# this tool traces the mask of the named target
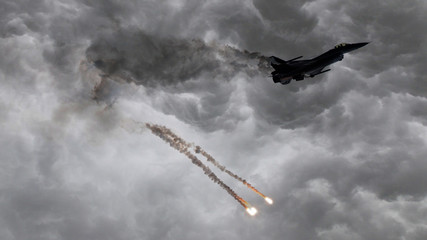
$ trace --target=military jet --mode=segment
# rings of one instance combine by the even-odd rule
[[[271,73],[272,78],[275,83],[280,83],[284,85],[289,84],[293,78],[297,81],[304,80],[305,77],[310,77],[312,78],[317,75],[330,71],[331,69],[324,70],[324,68],[336,62],[340,61],[344,58],[344,54],[362,47],[368,44],[370,42],[364,42],[360,43],[356,43],[352,44],[346,43],[342,43],[337,45],[332,49],[312,59],[302,60],[296,60],[302,58],[302,56],[297,57],[290,60],[286,61],[274,56],[269,57],[269,61],[271,66],[276,70]]]

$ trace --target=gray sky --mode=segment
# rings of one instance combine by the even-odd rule
[[[150,239],[220,239],[419,240],[427,239],[427,78],[427,62],[426,1],[340,1],[336,0],[292,1],[231,0],[227,1],[171,0],[160,1],[78,0],[2,0],[0,7],[0,239],[11,240]],[[147,131],[128,127],[130,120],[166,125],[186,140],[200,145],[220,162],[276,201],[271,207],[240,183],[212,168],[223,181],[259,210],[257,217],[250,217],[236,201],[210,180],[184,156]],[[286,59],[300,56],[313,57],[341,42],[357,42],[370,41],[369,45],[345,56],[343,61],[332,65],[332,72],[284,86],[276,84],[267,76],[271,70],[259,65],[257,57],[274,55]]]

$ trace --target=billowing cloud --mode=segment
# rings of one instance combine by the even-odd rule
[[[427,238],[425,173],[427,169],[426,86],[426,62],[425,1],[360,1],[356,2],[331,0],[309,1],[176,1],[91,1],[87,0],[53,1],[6,0],[0,3],[0,183],[0,239],[222,239],[405,239],[418,240]],[[239,194],[258,207],[260,214],[254,218],[248,217],[238,204],[182,156],[148,133],[131,134],[120,127],[124,118],[165,125],[184,138],[198,143],[229,169],[240,174],[276,201],[272,206],[265,205],[242,185],[220,172],[218,176]],[[338,43],[370,41],[369,45],[345,56],[343,61],[332,65],[332,71],[312,79],[280,86],[272,82],[263,56],[273,55],[286,59],[302,55],[308,58],[321,53]]]

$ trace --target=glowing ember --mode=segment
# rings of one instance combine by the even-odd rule
[[[246,211],[252,216],[256,215],[257,213],[257,209],[253,207],[250,207],[246,208]]]
[[[271,198],[267,197],[265,197],[265,201],[269,204],[271,204],[269,205],[273,204],[273,200]]]

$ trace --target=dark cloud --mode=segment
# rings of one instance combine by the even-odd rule
[[[234,128],[236,123],[246,118],[237,113],[233,113],[234,109],[232,99],[232,95],[236,88],[233,78],[243,72],[247,78],[258,75],[260,71],[266,74],[269,70],[266,58],[258,53],[253,53],[228,46],[220,46],[214,43],[209,44],[199,39],[183,39],[150,35],[138,29],[120,29],[117,33],[99,36],[86,51],[87,62],[88,68],[82,72],[88,72],[95,68],[99,70],[100,82],[94,86],[96,98],[100,100],[107,101],[113,97],[111,93],[117,86],[114,82],[125,82],[156,89],[161,89],[168,94],[155,102],[155,106],[167,114],[172,114],[181,120],[198,126],[206,130],[216,130],[222,128]]]
[[[112,36],[107,36],[95,41],[87,50],[86,54],[89,61],[91,62],[105,74],[108,75],[114,74],[120,71],[126,71],[132,74],[132,80],[137,84],[141,84],[154,86],[158,85],[173,84],[199,77],[203,73],[214,71],[219,67],[219,63],[215,58],[213,50],[207,46],[202,41],[196,40],[190,41],[174,39],[164,39],[154,36],[150,36],[141,31],[124,30],[120,30]]]
[[[403,239],[418,240],[426,238],[426,131],[426,52],[425,12],[427,5],[422,1],[311,1],[185,1],[34,1],[14,0],[0,3],[0,148],[0,239],[7,239],[288,239]],[[257,217],[251,218],[221,189],[213,184],[186,159],[142,131],[140,135],[130,135],[119,127],[124,117],[167,125],[181,136],[200,145],[220,162],[252,183],[276,201],[271,207],[261,205],[261,201],[225,175],[217,175],[261,211]],[[346,56],[343,61],[332,66],[332,71],[316,78],[280,86],[271,81],[263,56],[275,55],[285,59],[303,55],[308,58],[321,53],[338,43],[372,41],[366,47]]]

